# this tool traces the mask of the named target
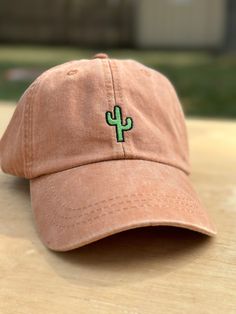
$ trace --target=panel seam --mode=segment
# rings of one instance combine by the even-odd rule
[[[50,175],[65,171],[71,170],[72,169],[90,165],[95,164],[107,162],[119,161],[123,160],[121,161],[141,161],[155,163],[165,165],[171,167],[172,167],[181,171],[187,176],[191,175],[190,174],[190,172],[188,170],[181,167],[177,165],[172,164],[163,160],[160,160],[158,161],[154,159],[138,158],[107,158],[107,159],[91,161],[90,162],[76,165],[63,169],[46,173],[43,173],[39,175],[32,178],[30,179],[36,179],[41,177]]]
[[[108,60],[108,63],[110,71],[112,83],[113,90],[113,94],[115,103],[115,105],[119,105],[119,103],[117,103],[116,92],[115,86],[114,75],[112,69],[111,62],[112,61]],[[123,152],[124,158],[126,157],[124,146],[123,142],[119,143],[121,144]]]
[[[32,177],[32,160],[33,156],[32,147],[32,123],[33,101],[35,94],[35,89],[38,84],[38,82],[34,82],[29,88],[29,95],[24,113],[24,129],[25,127],[24,134],[24,144],[25,152],[24,157],[25,155],[24,162],[25,160],[24,169],[25,177],[28,178]]]

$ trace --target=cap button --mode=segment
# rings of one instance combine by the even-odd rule
[[[109,58],[107,54],[105,53],[99,53],[95,54],[93,58],[96,59],[94,58],[105,59]]]

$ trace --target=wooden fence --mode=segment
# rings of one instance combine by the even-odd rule
[[[129,0],[33,0],[1,0],[0,9],[0,41],[17,42],[57,43],[67,43],[91,45],[117,46],[128,45],[132,42],[133,8],[133,1]]]

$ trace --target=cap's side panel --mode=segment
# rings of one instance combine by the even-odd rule
[[[183,165],[185,162],[188,172],[190,172],[189,159],[189,150],[188,137],[183,108],[181,104],[176,90],[172,84],[166,77],[162,76],[162,79],[166,85],[167,89],[168,90],[171,102],[173,105],[171,106],[172,112],[173,113],[169,116],[173,119],[171,124],[174,131],[175,136],[177,140],[177,143],[181,145],[180,147],[181,149],[181,153],[179,157],[181,158]]]
[[[123,98],[123,106],[126,116],[130,116],[133,121],[133,127],[131,131],[126,133],[126,139],[124,146],[128,158],[150,160],[168,164],[183,170],[188,173],[189,172],[188,155],[188,147],[186,129],[183,113],[176,93],[172,85],[165,76],[137,62],[130,60],[125,60],[119,63],[119,71],[121,75],[121,86]]]
[[[18,103],[14,113],[6,130],[2,137],[0,144],[0,149],[1,167],[4,172],[14,175],[22,177],[29,177],[30,151],[31,140],[29,131],[30,112],[32,104],[32,99],[36,85],[36,80],[25,92],[20,99]]]

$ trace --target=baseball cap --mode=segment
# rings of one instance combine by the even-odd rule
[[[40,237],[46,246],[53,250],[60,251],[71,250],[113,234],[137,227],[166,225],[185,228],[209,235],[214,235],[216,231],[197,195],[189,179],[190,172],[187,135],[184,117],[178,97],[173,86],[164,75],[133,60],[110,59],[106,54],[100,53],[90,60],[86,59],[68,62],[50,69],[39,76],[30,86],[21,97],[11,120],[0,142],[1,164],[3,172],[30,179],[31,201],[37,229]]]

